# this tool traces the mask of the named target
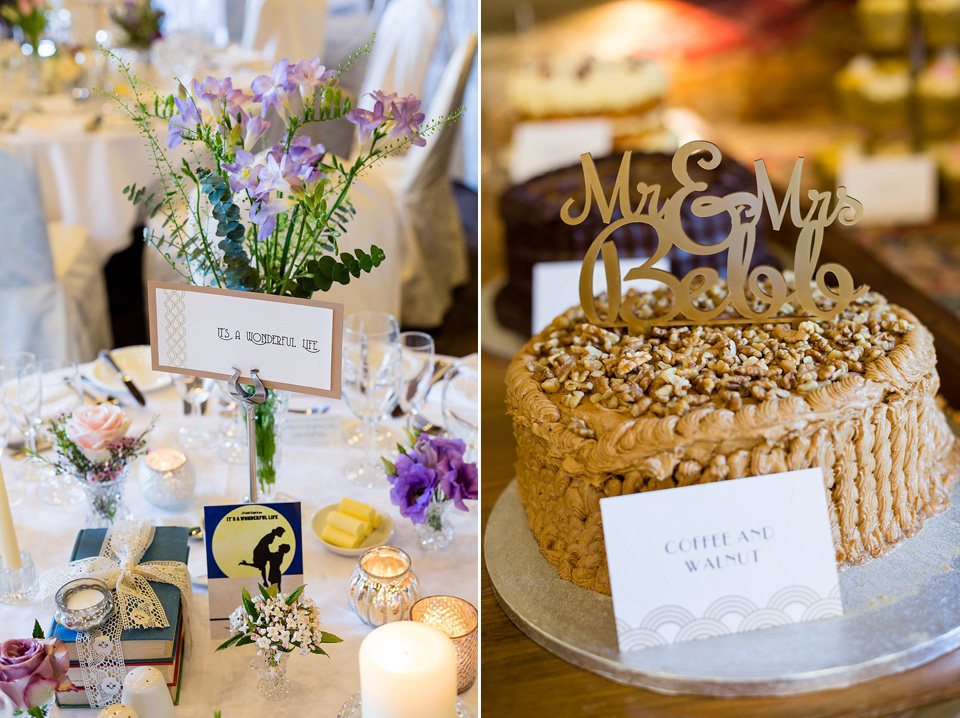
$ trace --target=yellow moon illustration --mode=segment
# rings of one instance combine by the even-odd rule
[[[237,508],[227,514],[220,522],[214,532],[212,541],[213,555],[218,566],[228,578],[261,577],[259,568],[245,564],[254,562],[254,551],[258,544],[278,528],[284,529],[281,535],[271,537],[267,545],[271,552],[277,552],[282,543],[288,545],[290,550],[282,555],[281,572],[287,572],[297,548],[296,543],[296,536],[289,522],[277,511],[268,507],[256,504]]]

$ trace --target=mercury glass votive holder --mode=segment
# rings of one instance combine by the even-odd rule
[[[458,693],[462,693],[471,687],[476,680],[478,656],[478,611],[471,603],[458,597],[443,595],[436,595],[423,598],[416,602],[411,610],[411,620],[428,624],[438,628],[451,638],[456,649],[457,663]]]
[[[176,510],[185,507],[193,495],[196,485],[195,469],[183,452],[175,448],[162,448],[151,451],[143,458],[138,471],[138,482],[144,497],[151,504],[163,509]]]
[[[86,631],[102,624],[113,613],[115,606],[113,593],[103,581],[93,578],[79,578],[68,582],[58,589],[55,596],[56,609],[54,615],[55,621],[71,631]]]
[[[380,546],[369,549],[362,554],[350,578],[348,593],[350,605],[364,623],[373,627],[377,627],[393,621],[409,620],[412,607],[420,597],[419,580],[411,569],[411,561],[409,555],[401,549],[390,546]]]
[[[6,567],[0,559],[0,603],[13,604],[21,604],[31,601],[36,595],[39,588],[35,565],[29,552],[20,551],[21,566],[17,568]]]

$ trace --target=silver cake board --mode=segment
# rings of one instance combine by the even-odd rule
[[[953,488],[949,509],[927,520],[917,536],[902,542],[886,556],[840,570],[840,580],[845,612],[841,617],[621,653],[618,648],[611,598],[559,578],[556,568],[543,558],[528,525],[514,480],[498,499],[489,517],[484,538],[484,556],[495,594],[503,610],[524,633],[551,652],[570,663],[620,682],[664,693],[715,696],[777,696],[840,688],[914,668],[960,647],[960,488]]]

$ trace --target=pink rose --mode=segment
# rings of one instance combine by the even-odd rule
[[[81,407],[73,412],[66,425],[66,435],[81,448],[93,452],[101,451],[109,444],[123,437],[129,428],[131,422],[122,409],[113,404],[106,403],[98,405]]]
[[[19,710],[26,710],[47,704],[56,690],[68,690],[72,685],[67,676],[69,659],[66,647],[59,639],[9,639],[0,644],[0,690],[8,696]]]

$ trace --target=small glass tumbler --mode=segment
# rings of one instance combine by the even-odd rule
[[[478,655],[478,611],[471,603],[458,597],[443,595],[423,597],[411,608],[411,620],[432,625],[447,634],[453,642],[456,650],[457,658],[458,693],[462,693],[471,687],[476,680]]]
[[[350,605],[364,623],[373,627],[377,627],[393,621],[409,620],[412,607],[420,597],[419,580],[411,569],[411,561],[409,555],[401,549],[390,546],[380,546],[369,549],[362,554],[351,576],[348,591]]]
[[[13,604],[20,604],[28,602],[36,596],[39,588],[35,565],[29,552],[20,551],[21,564],[20,568],[8,568],[0,562],[0,603]]]
[[[113,613],[115,606],[113,594],[105,582],[98,579],[85,577],[69,581],[58,589],[55,595],[56,610],[53,618],[58,623],[71,631],[86,631],[102,624]]]

